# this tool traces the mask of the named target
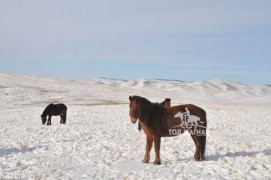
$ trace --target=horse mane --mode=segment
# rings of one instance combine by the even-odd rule
[[[45,116],[47,111],[48,111],[48,105],[44,110],[42,114],[42,116]]]
[[[137,96],[133,96],[133,98],[136,102],[140,104],[141,108],[140,107],[141,111],[140,114],[141,114],[141,118],[140,119],[145,122],[148,127],[149,125],[149,128],[153,129],[154,126],[161,121],[161,117],[166,113],[166,109],[163,107],[158,103],[153,103],[151,102],[147,99],[143,97]]]
[[[147,99],[143,97],[139,96],[135,96],[137,95],[133,96],[133,99],[137,101],[143,102],[147,104],[151,104],[151,102]]]
[[[143,97],[139,96],[133,96],[133,99],[137,101],[137,102],[144,103],[146,105],[153,106],[157,106],[161,107],[161,104],[165,102],[165,101],[161,103],[156,103],[158,102],[154,103]]]

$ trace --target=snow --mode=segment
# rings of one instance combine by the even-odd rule
[[[1,111],[0,122],[0,179],[138,179],[260,179],[269,179],[271,175],[271,131],[270,126],[271,106],[271,87],[267,85],[250,86],[224,80],[214,80],[206,82],[186,82],[170,80],[148,80],[144,79],[129,81],[100,78],[91,80],[80,80],[10,73],[0,73],[0,107]],[[141,163],[145,149],[145,136],[143,132],[139,132],[134,124],[130,123],[129,116],[128,95],[141,95],[152,101],[159,102],[167,98],[172,98],[172,104],[193,103],[206,110],[208,119],[207,144],[206,161],[200,162],[192,160],[195,148],[192,138],[186,133],[177,137],[162,139],[161,154],[162,165],[156,166],[151,163],[147,164]],[[46,106],[50,103],[64,102],[68,108],[67,125],[59,124],[60,117],[53,117],[51,126],[42,125],[40,115]],[[151,161],[154,161],[154,151],[151,150]]]

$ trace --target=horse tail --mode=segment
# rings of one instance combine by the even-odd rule
[[[206,143],[207,139],[207,116],[205,110],[203,116],[203,121],[205,128],[205,136],[202,137],[202,146],[201,150],[202,148],[201,153],[201,158],[200,156],[201,160],[205,160],[206,158],[205,153],[206,149],[206,145],[207,141]]]
[[[64,118],[63,116],[64,120],[63,119],[64,122],[62,123],[66,124],[67,112],[66,110],[64,113]]]
[[[63,103],[64,107],[64,113],[63,111],[64,115],[64,124],[66,124],[67,112],[67,106],[64,104]]]

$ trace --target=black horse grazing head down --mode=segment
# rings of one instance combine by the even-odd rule
[[[47,126],[48,125],[51,125],[51,117],[54,116],[60,116],[61,118],[60,122],[61,124],[65,124],[66,123],[67,109],[66,105],[64,104],[52,104],[52,103],[48,105],[45,109],[41,116],[42,124],[45,124],[46,122],[47,120]],[[49,115],[48,122],[47,119],[47,115],[48,117]]]

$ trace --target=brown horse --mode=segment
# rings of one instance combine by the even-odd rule
[[[172,106],[171,105],[171,99],[170,98],[166,98],[162,103],[160,103],[161,106],[165,108]],[[142,128],[139,121],[138,123],[138,129],[140,132]]]
[[[137,96],[130,96],[129,98],[130,102],[129,106],[131,111],[129,113],[131,122],[135,124],[138,119],[146,135],[146,150],[144,158],[142,162],[144,163],[148,163],[150,158],[150,151],[154,142],[155,155],[156,155],[155,159],[154,164],[161,164],[160,155],[160,149],[161,137],[169,137],[176,136],[185,132],[188,131],[194,141],[196,148],[194,159],[200,161],[205,159],[206,135],[206,129],[207,125],[206,112],[201,108],[191,104],[180,105],[166,108],[162,107],[157,103],[152,103],[145,98]]]

